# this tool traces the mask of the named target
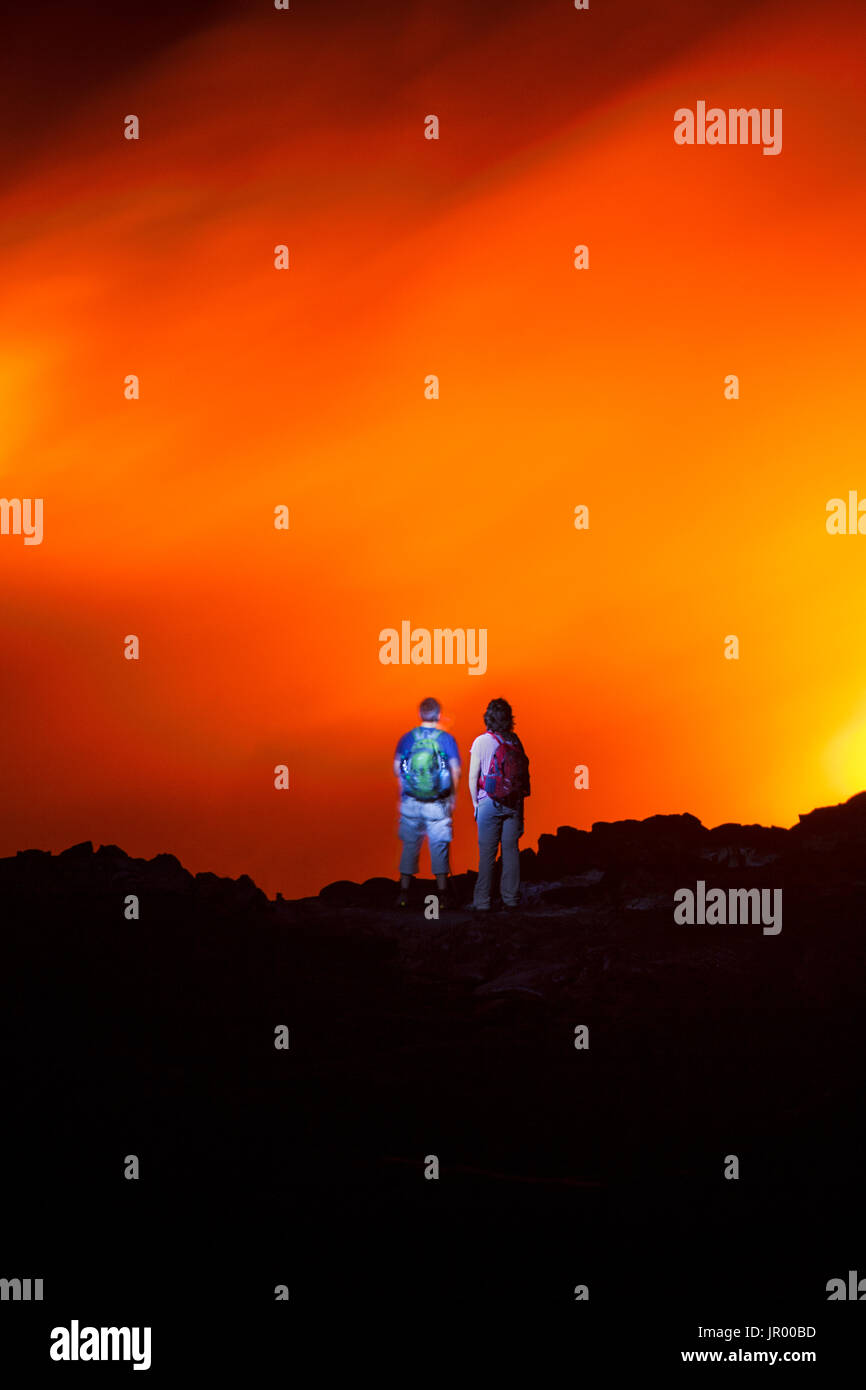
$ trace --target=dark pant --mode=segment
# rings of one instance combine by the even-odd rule
[[[518,807],[508,807],[487,797],[478,802],[477,821],[479,848],[479,867],[473,900],[473,908],[484,910],[490,907],[491,880],[498,847],[501,840],[502,854],[501,894],[504,904],[511,906],[518,905],[520,889],[520,868],[518,842],[524,828],[522,800]]]

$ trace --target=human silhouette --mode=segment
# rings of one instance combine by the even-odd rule
[[[524,798],[530,794],[529,761],[519,738],[515,732],[512,708],[506,700],[499,698],[490,701],[484,716],[486,731],[473,741],[470,754],[469,787],[477,821],[479,849],[479,869],[473,897],[473,910],[486,913],[491,908],[491,883],[498,847],[502,846],[501,896],[506,909],[516,909],[520,902],[520,864],[518,843],[524,828]]]
[[[400,907],[408,907],[413,875],[417,874],[421,845],[426,835],[429,843],[432,870],[435,875],[441,906],[447,906],[453,814],[461,768],[459,753],[455,738],[440,726],[441,708],[437,700],[428,697],[419,704],[420,724],[402,736],[395,749],[394,772],[400,786],[399,835],[403,845],[400,863],[400,889],[397,901]]]

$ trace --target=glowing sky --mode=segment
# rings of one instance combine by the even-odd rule
[[[147,856],[170,850],[192,871],[248,872],[269,892],[297,896],[333,879],[395,873],[398,853],[391,754],[422,696],[437,695],[465,754],[491,695],[510,698],[533,768],[525,845],[560,824],[689,810],[704,820],[780,823],[866,787],[865,538],[827,535],[826,500],[866,487],[863,453],[864,11],[851,5],[600,4],[581,14],[560,4],[334,5],[209,9],[137,48],[115,31],[80,64],[55,52],[4,97],[0,327],[3,496],[45,498],[44,544],[1,535],[0,854],[91,839]],[[676,147],[672,113],[696,102],[784,109],[784,149]],[[380,665],[378,632],[405,619],[420,627],[487,628],[488,673]],[[472,867],[474,826],[467,797],[458,812],[454,868]],[[574,244],[590,246],[590,270],[573,270]],[[141,661],[122,659],[127,633],[140,636]],[[290,791],[273,790],[275,764],[289,764]],[[139,114],[141,140],[122,139],[126,114]],[[573,790],[575,764],[590,765],[590,790]],[[126,374],[140,375],[141,400],[123,399]],[[290,246],[291,270],[274,270],[273,247]],[[276,504],[290,506],[290,531],[273,530]],[[576,504],[590,506],[590,531],[574,531]],[[740,661],[723,659],[725,635],[739,635]],[[440,116],[440,141],[422,139],[429,112]],[[741,399],[724,400],[726,374],[740,375]],[[427,374],[440,376],[441,399],[424,400]]]

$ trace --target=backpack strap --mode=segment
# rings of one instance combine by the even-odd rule
[[[482,770],[480,762],[479,761],[478,784],[478,790],[484,790],[484,783],[489,772],[485,775]],[[498,751],[498,747],[502,745],[503,741],[497,734],[489,730],[487,732],[496,739],[497,747],[492,756],[495,757],[495,752]]]

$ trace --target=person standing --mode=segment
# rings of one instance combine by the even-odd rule
[[[427,698],[421,702],[419,709],[421,724],[400,737],[395,751],[394,772],[400,784],[400,804],[399,835],[403,845],[400,863],[400,890],[396,904],[401,907],[408,906],[413,876],[418,870],[421,845],[426,835],[429,843],[432,870],[435,876],[441,905],[446,905],[450,867],[449,859],[454,807],[461,766],[457,744],[453,736],[440,727],[441,708],[437,699]]]
[[[472,742],[468,782],[478,828],[479,866],[472,907],[476,912],[490,911],[492,874],[500,842],[502,849],[501,896],[506,909],[518,908],[520,900],[520,881],[519,840],[524,828],[524,798],[530,794],[529,761],[519,738],[515,732],[512,708],[506,700],[499,698],[490,701],[484,716],[486,731]]]

